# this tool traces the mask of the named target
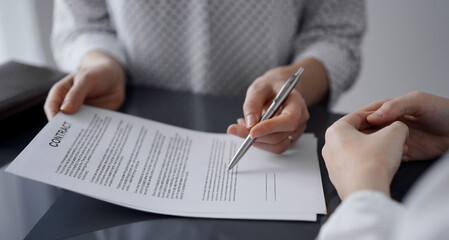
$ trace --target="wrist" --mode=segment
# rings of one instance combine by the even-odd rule
[[[100,51],[91,51],[86,54],[81,61],[80,70],[83,70],[93,68],[101,69],[102,72],[106,75],[114,74],[110,77],[114,77],[121,82],[125,83],[125,70],[121,64],[114,58],[108,54],[104,52]]]
[[[109,68],[117,69],[124,73],[125,72],[123,67],[115,58],[108,54],[104,52],[100,51],[93,51],[89,52],[83,57],[81,61],[80,68],[88,67],[92,66],[96,66],[100,65]]]
[[[390,196],[390,182],[389,177],[382,173],[378,173],[374,171],[367,172],[361,171],[356,171],[358,172],[350,176],[349,182],[342,197],[341,195],[342,200],[346,199],[347,197],[356,192],[367,190],[375,191],[380,192],[386,195],[386,196]]]
[[[303,97],[307,105],[307,106],[311,106],[327,99],[328,94],[329,90],[329,83],[327,73],[323,65],[317,60],[312,58],[308,58],[296,63],[289,65],[280,67],[281,70],[290,77],[292,75],[301,67],[304,67],[305,71],[302,75],[300,80],[296,87],[296,89]]]

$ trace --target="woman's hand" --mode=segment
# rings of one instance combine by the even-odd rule
[[[271,69],[252,83],[248,89],[243,107],[244,118],[237,119],[237,124],[233,124],[228,127],[228,133],[244,138],[250,134],[252,138],[257,138],[254,144],[257,147],[275,153],[280,154],[287,150],[305,131],[309,115],[307,107],[315,103],[324,99],[328,91],[328,85],[327,74],[323,66],[317,60],[311,59],[306,59],[296,64]],[[291,77],[302,65],[305,69],[296,87],[289,95],[277,113],[271,118],[259,123],[258,122],[273,100],[287,79]]]
[[[47,97],[44,108],[47,117],[50,121],[59,111],[66,113],[74,113],[84,104],[111,109],[118,109],[125,99],[125,73],[123,67],[113,58],[102,52],[94,51],[88,53],[83,57],[82,62],[78,71],[65,77],[54,85],[51,89]]]
[[[245,101],[243,107],[244,114],[247,118],[238,120],[238,124],[231,125],[228,129],[228,133],[244,138],[250,133],[252,138],[257,138],[254,146],[279,154],[282,153],[292,145],[304,132],[309,115],[305,101],[301,95],[297,90],[293,90],[284,102],[281,108],[275,116],[257,124],[263,112],[267,110],[272,101],[285,82],[292,74],[284,69],[279,68],[269,71],[257,79],[248,89]]]

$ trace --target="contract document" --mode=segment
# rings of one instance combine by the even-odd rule
[[[282,155],[277,155],[252,147],[231,171],[227,171],[227,166],[243,139],[225,134],[201,132],[173,126],[117,112],[87,106],[83,106],[77,113],[69,115],[58,113],[40,132],[9,166],[6,171],[21,176],[123,206],[149,212],[181,216],[217,218],[296,220],[316,221],[317,214],[325,214],[326,210],[317,154],[317,141],[312,134],[304,134],[297,143]]]

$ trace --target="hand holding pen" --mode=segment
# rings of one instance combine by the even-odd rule
[[[286,94],[280,94],[286,96],[285,101],[281,100],[281,109],[274,111],[278,113],[273,117],[265,115],[266,120],[258,122],[264,109],[268,111],[267,107],[275,105],[274,100],[279,93],[285,90],[285,84],[289,78],[302,73],[302,69],[296,70],[288,75],[288,73],[280,74],[280,72],[270,71],[259,78],[249,87],[243,108],[247,120],[239,119],[237,124],[230,125],[227,132],[247,139],[245,145],[251,145],[250,139],[256,139],[254,146],[279,154],[283,153],[287,149],[300,137],[305,129],[309,116],[306,104],[300,93],[294,89]],[[280,102],[278,98],[276,102]],[[250,136],[248,140],[247,136]]]

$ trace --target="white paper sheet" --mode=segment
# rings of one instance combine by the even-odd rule
[[[317,155],[316,139],[311,134],[304,134],[293,147],[282,155],[277,155],[252,147],[231,171],[226,170],[227,166],[236,150],[243,140],[226,134],[200,132],[168,125],[112,111],[84,106],[77,114],[68,115],[60,113],[50,122],[44,128],[9,166],[6,171],[21,176],[49,184],[123,206],[150,212],[182,216],[223,218],[298,220],[316,221],[316,214],[325,214],[326,211]]]

